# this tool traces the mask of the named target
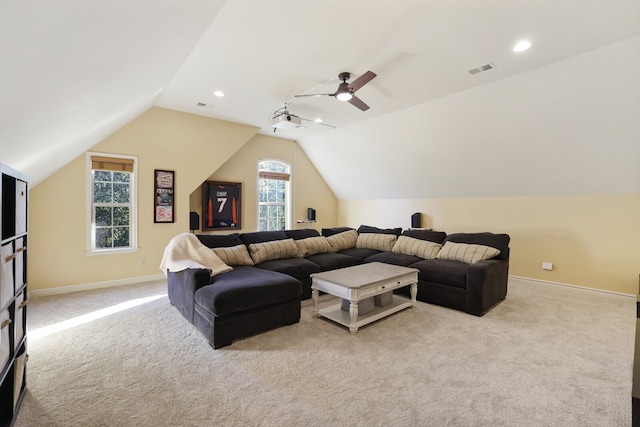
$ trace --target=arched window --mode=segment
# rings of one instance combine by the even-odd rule
[[[259,162],[258,173],[258,230],[261,231],[289,229],[291,224],[290,217],[290,166],[283,162],[275,160],[264,160]]]

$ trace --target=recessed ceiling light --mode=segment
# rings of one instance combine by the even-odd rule
[[[224,95],[224,93],[222,91],[218,90],[217,89],[214,93],[215,96],[219,97],[223,97]]]
[[[315,121],[317,123],[321,123],[324,121],[320,118],[316,118]]]
[[[514,46],[513,51],[516,52],[521,52],[526,50],[530,48],[531,46],[531,42],[527,40],[523,40],[521,41],[520,41]]]

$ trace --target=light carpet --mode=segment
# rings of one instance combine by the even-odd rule
[[[481,318],[423,303],[363,328],[355,335],[328,320],[311,317],[311,300],[303,301],[301,322],[246,339],[219,350],[211,349],[205,338],[170,305],[164,281],[46,297],[33,296],[29,305],[28,390],[15,426],[436,426],[622,426],[631,425],[631,390],[635,327],[635,298],[540,283],[510,281],[507,299]],[[327,295],[320,298],[323,306],[338,301]]]

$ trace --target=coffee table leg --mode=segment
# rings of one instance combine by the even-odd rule
[[[350,307],[349,311],[351,320],[351,324],[349,328],[351,334],[356,334],[359,328],[355,326],[357,320],[358,314],[358,302],[351,301],[350,303]]]
[[[414,305],[416,305],[417,299],[416,301],[417,293],[417,283],[414,283],[410,285],[411,303]]]
[[[313,309],[312,314],[313,312],[313,317],[319,317],[318,302],[319,304],[319,291],[316,289],[312,289],[312,293]]]

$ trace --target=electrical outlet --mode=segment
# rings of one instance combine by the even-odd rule
[[[144,266],[146,263],[146,259],[147,258],[143,257],[141,258],[140,259],[140,266]]]
[[[553,268],[553,264],[549,262],[543,262],[542,264],[542,268],[543,270],[547,270],[551,271]]]

